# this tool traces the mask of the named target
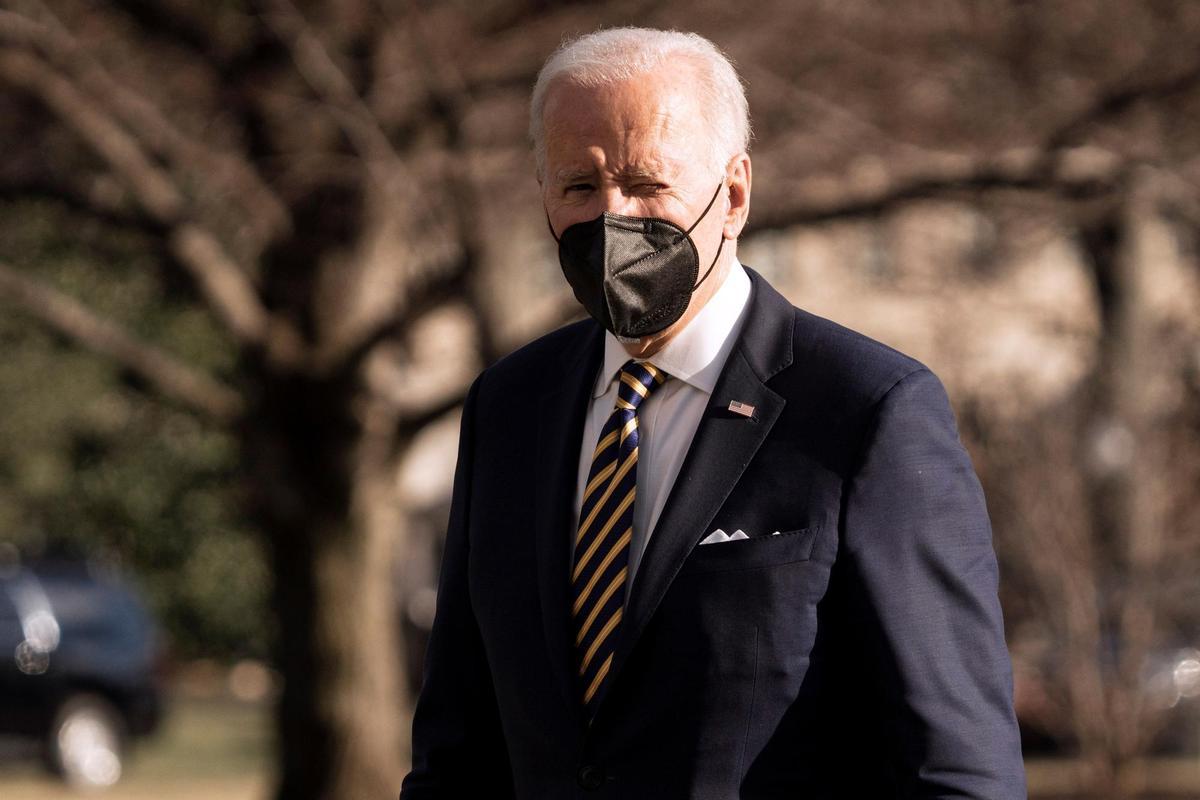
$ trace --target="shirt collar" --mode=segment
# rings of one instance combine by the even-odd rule
[[[676,335],[658,352],[647,360],[673,377],[681,380],[708,394],[712,393],[724,363],[734,343],[741,318],[750,294],[751,284],[748,274],[735,257],[729,272],[721,286],[685,328]],[[606,392],[630,357],[611,332],[606,331],[603,368],[593,390],[593,398],[598,398]]]

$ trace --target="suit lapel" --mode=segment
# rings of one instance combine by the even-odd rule
[[[737,346],[731,351],[645,552],[632,586],[632,593],[618,635],[612,668],[598,703],[601,709],[640,635],[692,548],[697,545],[782,412],[786,400],[766,385],[767,379],[792,363],[794,308],[753,270],[747,269],[752,281],[752,295]],[[755,406],[753,418],[731,413],[728,406],[735,401]]]
[[[571,506],[575,497],[579,454],[583,427],[595,378],[603,352],[602,328],[592,325],[581,341],[562,355],[562,380],[553,382],[553,388],[541,397],[538,413],[537,461],[533,478],[536,487],[533,514],[539,592],[545,636],[552,669],[575,730],[582,730],[583,714],[572,675],[573,651],[570,645],[570,621],[568,610],[569,545],[571,534]]]

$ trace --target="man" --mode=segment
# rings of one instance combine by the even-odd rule
[[[413,768],[402,787],[402,799],[445,798],[1021,798],[1025,793],[989,526],[982,494],[939,380],[912,358],[793,306],[736,259],[736,242],[747,218],[751,188],[746,103],[734,69],[710,42],[691,34],[619,28],[592,34],[562,47],[545,65],[533,93],[531,125],[545,210],[564,274],[592,318],[542,337],[483,372],[466,402],[437,610],[413,727]]]

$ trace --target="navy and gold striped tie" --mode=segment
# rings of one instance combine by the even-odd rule
[[[599,692],[611,667],[618,626],[622,618],[636,487],[636,468],[638,457],[638,407],[669,376],[648,362],[639,363],[631,360],[621,369],[614,409],[602,430],[594,452],[580,511],[571,583],[573,600],[572,611],[578,674],[583,703],[591,718]]]

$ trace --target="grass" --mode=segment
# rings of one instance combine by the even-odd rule
[[[160,733],[137,748],[127,763],[123,780],[113,789],[100,794],[76,792],[41,772],[37,763],[0,764],[0,797],[4,800],[181,800],[267,800],[273,785],[270,707],[265,703],[245,703],[226,697],[202,697],[178,694],[171,702]],[[1177,800],[1200,798],[1200,759],[1146,761],[1130,781],[1149,798]],[[1033,800],[1082,800],[1077,788],[1082,782],[1080,765],[1070,760],[1029,760],[1026,765]]]
[[[1184,758],[1163,758],[1147,759],[1134,765],[1122,783],[1132,795],[1149,799],[1194,800],[1200,796],[1200,757]],[[1082,798],[1091,796],[1080,793],[1079,787],[1087,784],[1083,764],[1070,759],[1027,759],[1025,764],[1030,797],[1036,800],[1056,800],[1060,798]]]
[[[226,698],[177,697],[171,700],[163,725],[156,736],[141,743],[128,758],[122,780],[107,793],[75,792],[42,771],[37,763],[23,762],[3,765],[0,775],[0,796],[6,800],[72,800],[76,798],[140,800],[265,800],[271,787],[271,741],[269,708],[263,704],[250,704]]]

